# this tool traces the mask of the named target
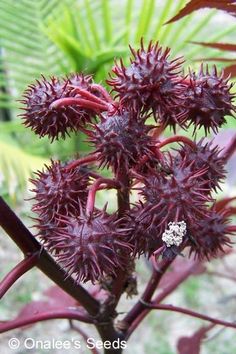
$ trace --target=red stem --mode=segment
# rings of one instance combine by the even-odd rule
[[[147,302],[151,300],[152,296],[157,288],[158,285],[163,275],[169,267],[173,261],[174,260],[162,260],[160,264],[158,266],[157,262],[153,271],[152,274],[152,275],[143,294],[141,298],[142,300],[143,301]]]
[[[91,101],[96,102],[103,105],[107,105],[107,102],[100,98],[96,96],[90,92],[77,86],[73,85],[68,85],[74,89],[72,90],[78,93],[82,96],[86,98]]]
[[[144,306],[150,309],[156,309],[168,311],[172,311],[182,313],[187,315],[193,317],[208,321],[218,325],[222,325],[222,326],[234,328],[236,329],[236,323],[225,321],[215,318],[205,315],[199,313],[191,310],[179,307],[173,305],[161,304],[145,303]]]
[[[98,84],[92,84],[91,86],[91,90],[95,89],[93,90],[97,91],[102,94],[102,95],[107,102],[112,103],[113,101],[112,97],[109,94],[105,89],[104,87]]]
[[[142,312],[144,309],[142,302],[144,301],[146,302],[150,301],[162,277],[164,273],[168,268],[173,261],[174,260],[163,260],[159,265],[158,267],[157,263],[155,267],[153,270],[152,274],[144,292],[141,297],[142,301],[138,301],[125,317],[124,320],[125,323],[131,325]]]
[[[44,321],[52,319],[72,319],[87,323],[93,323],[93,321],[88,317],[79,313],[77,310],[69,309],[57,310],[56,309],[42,313],[36,314],[27,318],[17,319],[0,323],[0,333],[1,333],[14,329],[24,326],[36,323],[42,321]]]
[[[142,302],[141,303],[140,301],[138,306],[138,302],[134,307],[127,315],[124,319],[124,323],[128,323],[129,327],[129,328],[126,335],[127,340],[130,336],[146,316],[147,316],[151,309],[146,309]],[[181,273],[168,285],[163,289],[162,289],[161,293],[157,295],[154,299],[153,303],[159,303],[162,301],[170,294],[183,282],[192,274],[199,261],[194,261],[191,266]]]
[[[120,188],[120,184],[116,181],[108,178],[104,178],[103,177],[99,178],[90,186],[87,200],[86,211],[87,215],[91,215],[93,212],[95,204],[95,201],[96,193],[98,190],[106,188],[106,189],[111,188]],[[105,184],[105,186],[100,186],[103,184]]]
[[[130,208],[130,190],[129,192],[130,185],[130,181],[128,171],[124,168],[121,167],[117,173],[116,174],[116,180],[120,182],[122,188],[119,189],[117,193],[118,215],[119,218],[122,218]],[[123,270],[120,270],[116,278],[113,283],[112,292],[111,292],[115,299],[113,307],[114,308],[116,307],[122,294],[124,289],[124,285],[126,281],[127,275],[127,269]],[[129,266],[128,263],[127,261],[127,266]]]
[[[99,103],[84,99],[75,97],[66,97],[68,98],[63,98],[56,100],[51,104],[49,108],[52,109],[57,109],[63,107],[77,105],[87,109],[91,109],[99,112],[102,111],[107,111],[109,107],[109,105],[104,103],[105,104],[99,104]]]
[[[236,232],[236,225],[231,225],[233,226],[228,226],[227,229],[227,231],[232,232]],[[233,236],[235,235],[230,235]]]
[[[42,271],[55,283],[80,303],[86,309],[89,314],[94,316],[98,314],[100,305],[98,301],[91,296],[83,287],[75,283],[74,279],[68,275],[66,271],[59,266],[40,244],[6,203],[0,196],[0,224],[5,231],[21,250],[25,255],[40,252],[40,256],[38,260],[37,267]]]
[[[37,263],[40,255],[40,251],[28,256],[15,266],[4,278],[0,283],[0,300],[8,290],[21,276],[34,267]]]
[[[76,160],[67,165],[65,168],[67,171],[75,168],[81,165],[88,164],[92,162],[98,161],[97,160],[100,155],[99,153],[94,153]]]
[[[113,325],[113,321],[110,317],[110,313],[107,313],[107,317],[103,315],[102,320],[99,321],[100,310],[100,303],[83,288],[80,284],[76,284],[73,278],[67,274],[65,270],[55,262],[51,256],[43,249],[36,239],[29,231],[2,198],[0,196],[0,224],[10,237],[25,254],[30,254],[41,251],[37,266],[43,272],[56,284],[80,303],[87,311],[91,316],[95,316],[97,320],[95,325],[103,341],[108,340],[111,342],[119,338],[123,338],[122,333],[116,331]],[[67,311],[59,312],[54,311],[40,316],[44,318],[38,316],[30,319],[30,324],[42,320],[52,318],[68,318],[68,314],[70,318],[83,320],[82,319],[81,315],[76,311],[68,313]],[[8,330],[12,328],[16,328],[15,325],[19,326],[24,325],[19,319],[16,324],[16,320],[13,327],[12,321],[1,325],[0,328],[3,330]],[[104,353],[117,354],[122,350],[108,349]]]
[[[193,149],[197,148],[196,147],[196,144],[191,140],[188,138],[184,136],[174,136],[170,137],[161,142],[156,144],[156,145],[159,149],[168,144],[176,142],[183,142],[183,143],[188,145]]]

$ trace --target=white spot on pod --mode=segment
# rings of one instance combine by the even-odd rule
[[[186,233],[186,223],[183,221],[179,221],[181,222],[169,222],[168,224],[168,228],[166,229],[162,235],[162,239],[164,243],[165,243],[167,247],[170,247],[174,245],[178,246],[181,244]]]

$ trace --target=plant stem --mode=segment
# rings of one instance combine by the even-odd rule
[[[42,247],[36,239],[30,232],[16,215],[0,196],[0,225],[17,245],[26,256],[40,252],[40,256],[38,260],[37,267],[43,272],[66,292],[79,302],[87,311],[91,315],[97,315],[99,311],[99,302],[90,295],[83,287],[76,283],[72,277],[68,277],[66,271],[62,269]]]
[[[93,212],[95,204],[95,201],[96,193],[100,188],[102,184],[106,184],[104,188],[108,189],[109,188],[120,188],[120,186],[119,182],[116,181],[108,178],[104,178],[102,177],[100,178],[99,178],[90,186],[87,200],[86,211],[87,215],[91,215]]]
[[[38,259],[40,255],[40,251],[36,253],[35,253],[30,256],[28,256],[15,266],[4,278],[0,283],[0,300],[8,290],[21,276],[34,267],[37,263]]]
[[[110,319],[110,313],[106,313],[102,321],[100,317],[100,312],[101,310],[100,303],[94,298],[80,285],[75,283],[74,279],[67,274],[52,258],[41,246],[35,238],[0,196],[0,225],[26,256],[40,252],[40,256],[38,259],[37,267],[46,274],[49,278],[80,303],[87,311],[96,321],[96,327],[103,341],[108,340],[111,342],[120,338],[124,339],[124,335],[115,330],[112,317]],[[64,310],[59,312],[55,311],[35,316],[29,319],[29,322],[21,324],[23,320],[16,320],[14,323],[14,328],[12,321],[0,324],[0,331],[6,331],[26,324],[33,323],[43,320],[55,318],[68,318],[82,320],[82,318],[78,311],[70,311]],[[120,347],[119,349],[108,349],[104,351],[104,354],[119,354],[123,351]]]
[[[113,99],[102,85],[96,84],[92,84],[91,86],[91,90],[93,90],[97,91],[102,94],[102,95],[106,101],[110,103],[114,102]]]
[[[192,317],[198,318],[204,320],[211,322],[215,324],[221,325],[227,327],[235,328],[236,330],[236,323],[225,321],[215,318],[187,309],[175,306],[174,305],[160,304],[159,304],[148,303],[143,305],[147,307],[147,308],[160,310],[171,311],[182,313]]]
[[[119,181],[122,187],[117,192],[118,214],[118,218],[122,218],[126,212],[130,209],[129,190],[130,186],[130,182],[128,172],[126,169],[121,167],[119,171],[116,176],[116,180]],[[119,275],[118,273],[117,277],[114,282],[113,285],[112,293],[115,298],[114,306],[115,308],[123,292],[124,286],[126,280],[127,274],[127,269],[124,270],[120,270]]]
[[[82,107],[82,108],[91,109],[99,112],[102,111],[106,111],[108,110],[110,106],[106,103],[105,102],[102,104],[88,100],[80,98],[74,97],[65,97],[67,98],[63,98],[55,100],[50,106],[50,109],[57,109],[63,107],[76,105]]]
[[[87,323],[92,323],[92,320],[85,316],[79,313],[78,310],[72,309],[64,309],[60,310],[58,309],[54,309],[54,310],[43,312],[45,313],[36,313],[35,315],[27,317],[17,318],[13,320],[5,322],[0,323],[0,333],[1,333],[14,329],[33,324],[39,322],[54,319],[72,319]]]
[[[65,170],[71,170],[81,165],[82,165],[97,161],[98,158],[100,154],[99,153],[95,154],[96,153],[92,154],[91,154],[76,160],[72,162],[66,166],[65,165]]]
[[[143,302],[143,301],[147,302],[150,301],[164,273],[168,268],[173,261],[174,260],[163,260],[157,269],[157,265],[153,271],[151,277],[143,294],[141,297],[141,301],[138,301],[126,316],[123,321],[129,325],[131,325],[144,309]]]
[[[90,92],[77,86],[73,85],[68,85],[73,88],[73,92],[76,92],[87,99],[91,101],[96,102],[103,105],[107,105],[107,102],[104,102],[104,100],[96,96]]]
[[[196,144],[191,140],[188,138],[184,136],[173,136],[171,137],[170,137],[161,142],[156,144],[156,145],[159,149],[164,146],[171,143],[178,142],[183,142],[183,143],[188,145],[193,149],[197,148],[196,147]]]
[[[199,261],[195,261],[191,263],[189,267],[176,276],[173,281],[162,289],[161,293],[157,294],[153,301],[156,304],[161,302],[162,301],[170,294],[182,283],[193,273],[195,268],[199,265]],[[133,332],[138,326],[146,316],[147,316],[151,309],[149,309],[145,308],[145,306],[141,300],[139,307],[137,303],[131,311],[131,315],[129,312],[128,315],[124,318],[124,322],[125,324],[126,322],[129,327],[125,337],[127,340]],[[127,317],[128,319],[129,322],[127,322]],[[132,314],[132,319],[131,317]]]

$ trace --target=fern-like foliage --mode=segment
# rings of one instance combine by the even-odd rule
[[[54,14],[59,16],[58,11],[61,0],[36,0],[38,1],[24,0],[17,1],[11,0],[0,0],[0,26],[2,54],[0,64],[0,86],[7,87],[7,93],[1,95],[0,103],[2,107],[15,107],[15,100],[25,87],[33,78],[38,77],[42,73],[51,75],[60,73],[65,60],[62,54],[50,40],[45,35],[42,28],[50,15]],[[67,1],[68,5],[72,5],[75,1]]]
[[[10,197],[14,199],[25,191],[26,184],[33,171],[40,169],[45,164],[47,160],[43,158],[29,154],[30,153],[25,152],[16,145],[11,142],[0,141],[0,193],[2,194],[7,193]]]
[[[2,111],[1,117],[10,116],[14,118],[18,112],[16,99],[18,99],[22,92],[32,79],[39,77],[41,73],[53,75],[54,74],[60,74],[66,60],[63,55],[44,33],[42,29],[49,16],[53,14],[60,16],[58,12],[61,0],[39,0],[35,1],[25,0],[16,1],[12,0],[0,0],[0,31],[1,35],[0,42],[0,108]],[[0,189],[1,193],[8,193],[11,197],[16,196],[17,192],[24,192],[27,181],[32,171],[39,169],[46,160],[46,158],[36,156],[26,152],[23,145],[19,145],[13,131],[11,130],[3,136],[7,139],[0,142]],[[67,0],[68,6],[72,6],[75,0]],[[18,133],[18,125],[15,132]]]

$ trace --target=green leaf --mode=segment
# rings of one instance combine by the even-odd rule
[[[85,0],[85,6],[87,13],[87,20],[89,24],[90,30],[92,34],[94,41],[94,43],[97,49],[100,49],[101,47],[101,42],[98,35],[98,31],[96,23],[90,6],[89,0]]]
[[[116,57],[121,57],[128,52],[126,47],[116,47],[116,49],[113,48],[104,50],[97,54],[97,55],[94,59],[94,61],[91,61],[90,65],[88,67],[88,72],[94,72],[98,71],[99,67],[103,66],[102,65],[107,63],[111,61]]]
[[[104,22],[104,29],[105,39],[107,43],[111,42],[112,36],[112,23],[110,9],[109,1],[105,0],[101,0],[102,11]]]
[[[32,174],[32,172],[42,168],[42,167],[47,161],[47,159],[32,155],[23,151],[20,147],[14,145],[12,141],[5,141],[1,137],[0,146],[0,189],[6,187],[10,197],[15,197],[20,190],[21,192],[25,191],[29,178]]]

